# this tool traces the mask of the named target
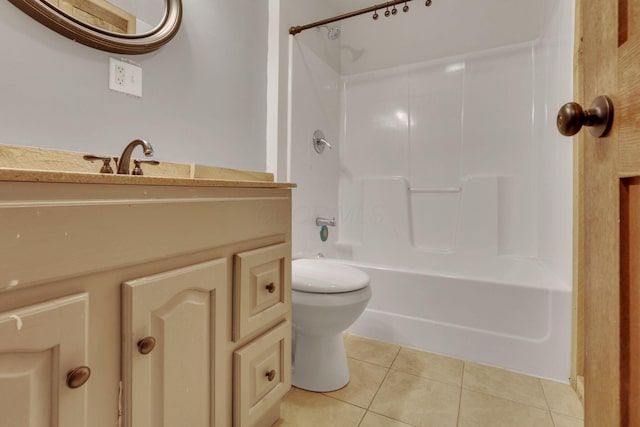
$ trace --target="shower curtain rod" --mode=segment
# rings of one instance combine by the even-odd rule
[[[305,30],[353,17],[367,13],[376,11],[380,9],[388,8],[395,5],[412,1],[413,0],[396,0],[379,4],[366,8],[330,18],[301,26],[294,26],[289,29],[289,34],[295,35]],[[433,0],[426,0],[425,6],[430,6]],[[377,15],[374,15],[374,19],[377,19]],[[388,17],[388,14],[384,15]]]

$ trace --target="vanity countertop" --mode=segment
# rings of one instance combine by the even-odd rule
[[[293,188],[296,184],[275,182],[273,174],[268,173],[190,164],[173,163],[161,161],[159,165],[141,165],[145,175],[141,176],[110,174],[99,173],[102,161],[93,162],[82,159],[84,153],[0,144],[0,181],[94,184],[139,185],[219,187],[282,188]]]

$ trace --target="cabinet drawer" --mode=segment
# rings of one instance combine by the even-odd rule
[[[236,254],[234,258],[234,277],[233,296],[234,304],[233,327],[233,340],[237,341],[284,315],[291,310],[291,247],[289,243],[284,243]]]
[[[247,427],[255,425],[274,405],[278,405],[281,399],[289,389],[291,384],[291,327],[290,322],[286,321],[262,335],[251,343],[234,352],[234,404],[233,423],[234,427]]]

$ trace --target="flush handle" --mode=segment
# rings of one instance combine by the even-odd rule
[[[612,125],[614,113],[613,104],[610,98],[606,94],[595,98],[590,108],[585,111],[579,103],[572,102],[564,104],[560,109],[557,116],[557,127],[560,133],[565,136],[572,136],[578,133],[583,126],[588,126],[592,135],[597,138],[606,136]]]

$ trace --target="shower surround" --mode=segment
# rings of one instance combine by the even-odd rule
[[[567,382],[570,368],[571,307],[572,143],[554,134],[554,112],[572,94],[573,3],[545,1],[544,22],[537,37],[529,41],[452,56],[345,75],[340,74],[304,45],[303,38],[290,40],[291,79],[289,161],[289,179],[300,184],[293,194],[294,255],[311,257],[320,252],[334,261],[355,264],[371,275],[373,297],[367,310],[351,329],[354,333]],[[314,128],[323,128],[335,148],[327,155],[317,156],[310,143]],[[337,217],[339,223],[326,243],[320,242],[314,216]],[[345,64],[356,50],[346,39],[342,40],[343,70],[355,68]],[[342,23],[342,35],[349,37],[349,23]]]

